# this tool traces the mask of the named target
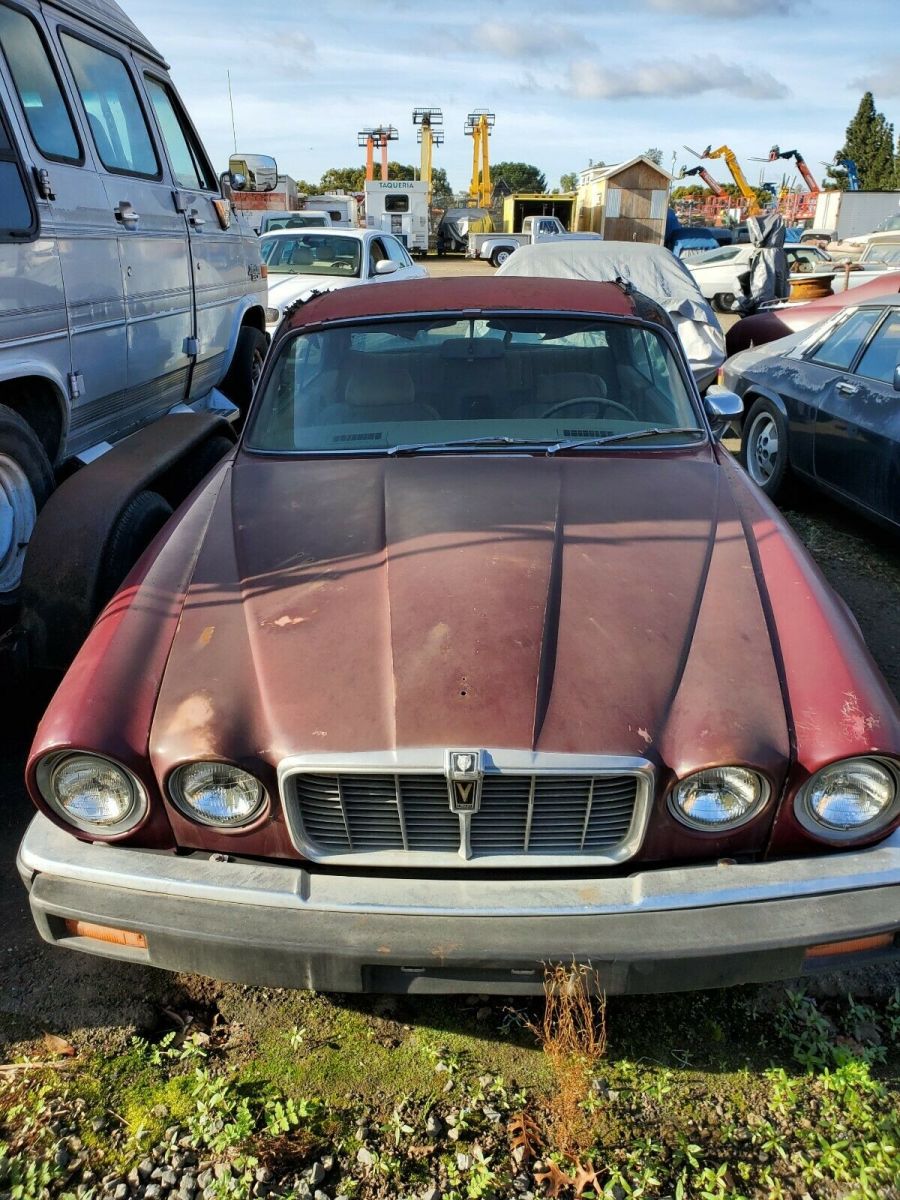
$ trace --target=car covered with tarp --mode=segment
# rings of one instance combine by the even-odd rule
[[[714,381],[718,370],[726,357],[724,333],[711,306],[704,298],[687,267],[667,250],[658,245],[617,241],[592,242],[561,242],[521,247],[498,271],[503,276],[581,279],[597,282],[624,281],[659,304],[671,320],[690,364],[693,375],[701,391]]]

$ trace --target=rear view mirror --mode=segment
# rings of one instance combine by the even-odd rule
[[[249,192],[269,192],[276,188],[278,180],[277,162],[269,156],[248,154],[235,154],[229,158],[229,172],[231,176],[231,183],[234,190]]]
[[[730,422],[740,417],[743,413],[744,407],[742,399],[734,392],[718,384],[713,384],[707,390],[704,397],[704,408],[714,434],[717,438],[722,436]]]
[[[389,275],[399,270],[399,264],[392,260],[387,259],[376,262],[375,269],[375,274],[380,276]]]

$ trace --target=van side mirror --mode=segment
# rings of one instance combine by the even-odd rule
[[[276,161],[269,156],[249,154],[235,154],[229,158],[229,170],[232,188],[237,191],[256,192],[269,192],[276,188],[278,180],[278,170]]]
[[[718,384],[713,384],[707,390],[704,396],[704,407],[714,435],[717,440],[722,437],[731,421],[737,419],[743,414],[744,408],[742,399],[734,392]]]

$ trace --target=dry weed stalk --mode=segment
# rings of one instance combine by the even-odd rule
[[[591,1145],[590,1123],[583,1106],[588,1093],[588,1073],[605,1054],[607,1046],[606,1000],[597,971],[589,965],[574,963],[570,965],[552,964],[545,968],[544,982],[545,1006],[542,1020],[526,1024],[550,1060],[557,1083],[557,1091],[550,1104],[550,1132],[554,1148],[573,1158]]]

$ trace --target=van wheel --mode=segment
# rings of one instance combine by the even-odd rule
[[[104,552],[97,583],[97,613],[107,603],[158,532],[173,513],[172,506],[159,494],[149,489],[137,493],[121,512],[112,528]]]
[[[499,248],[492,253],[490,260],[492,266],[498,268],[506,262],[512,253],[511,249],[505,248]]]
[[[0,404],[0,605],[16,604],[26,552],[36,524],[38,514],[56,486],[51,464],[39,439],[27,422],[9,407]]]
[[[731,292],[717,293],[713,298],[713,305],[716,310],[722,313],[730,313],[735,300],[735,294]]]
[[[238,407],[242,415],[246,415],[256,385],[261,375],[267,348],[266,336],[261,331],[251,326],[244,326],[240,331],[233,359],[228,371],[219,386],[219,390]]]

